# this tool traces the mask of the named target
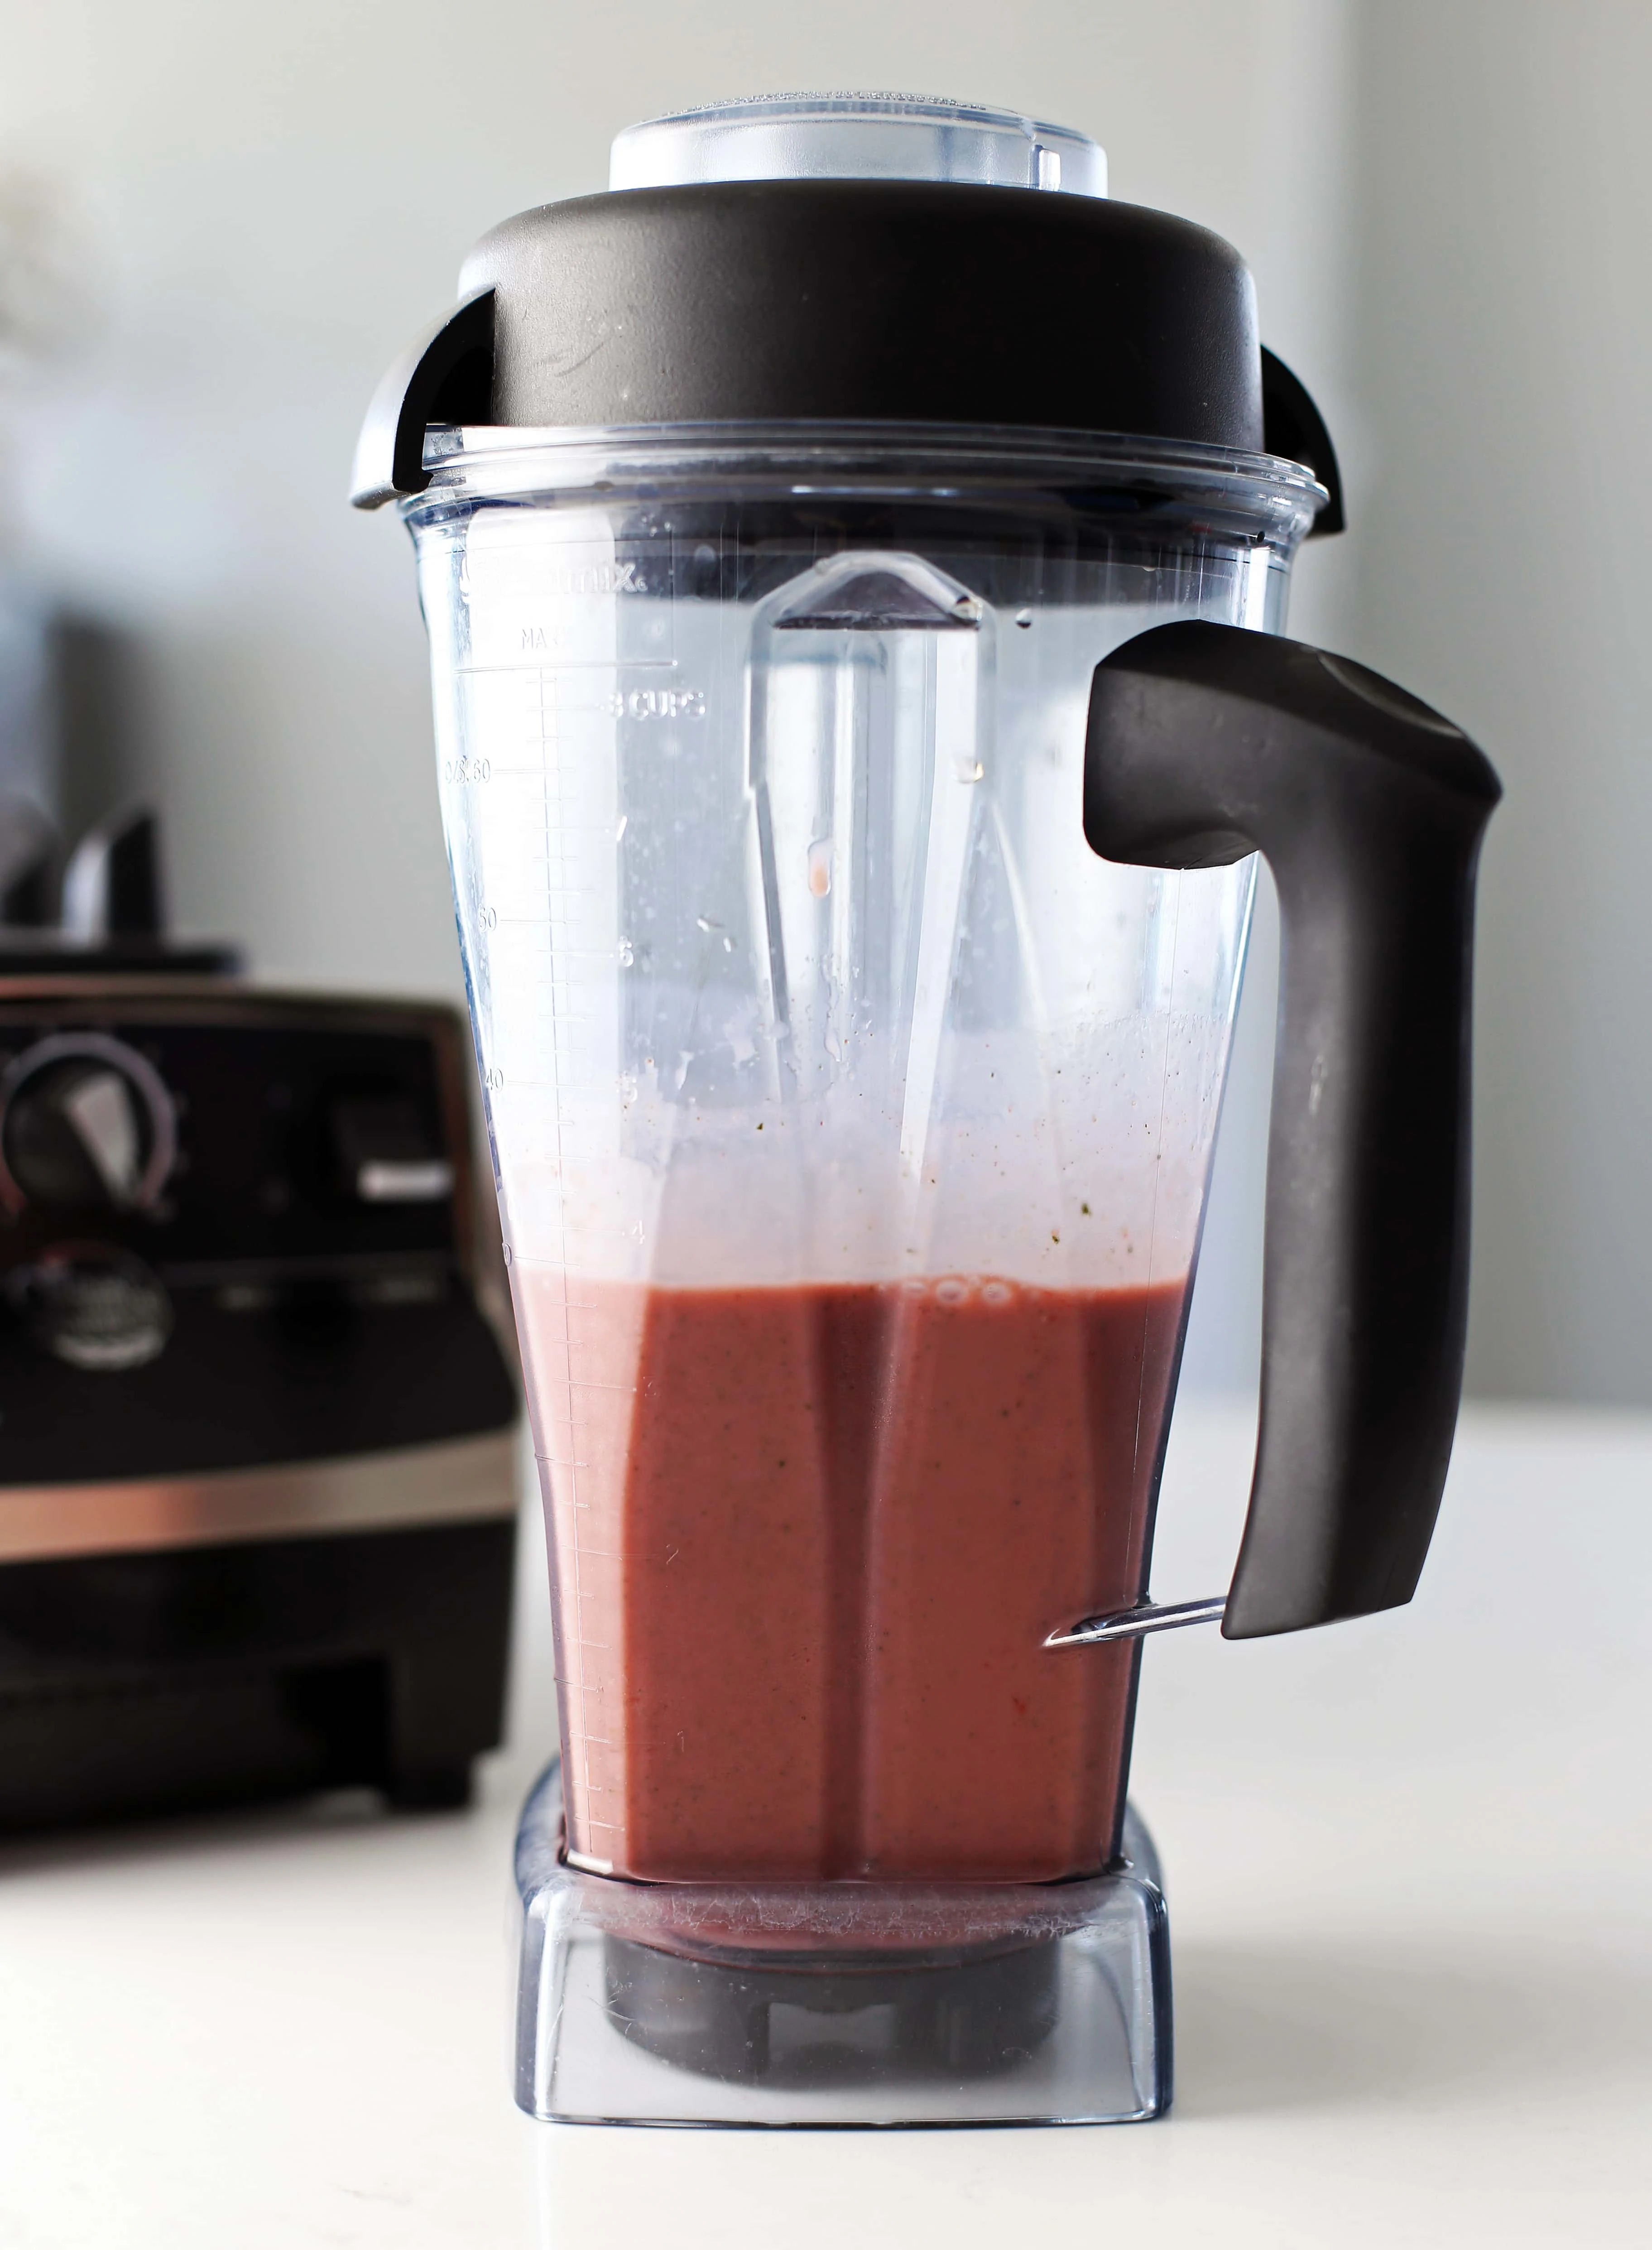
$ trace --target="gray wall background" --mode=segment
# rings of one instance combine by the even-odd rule
[[[1357,76],[1359,180],[1354,358],[1377,460],[1363,511],[1351,638],[1354,652],[1397,675],[1470,728],[1497,763],[1508,791],[1486,849],[1480,956],[1476,1273],[1470,1381],[1483,1392],[1652,1403],[1652,890],[1644,854],[1652,827],[1652,561],[1643,531],[1652,490],[1652,7],[1626,0],[1382,0],[1364,13]]]
[[[3,404],[0,458],[10,565],[129,630],[138,655],[123,782],[163,801],[181,921],[244,936],[266,977],[454,993],[458,979],[433,790],[422,634],[400,530],[348,511],[341,493],[357,422],[380,368],[449,295],[464,249],[504,213],[603,183],[612,131],[664,107],[779,86],[908,85],[1011,101],[1091,130],[1109,149],[1114,194],[1192,216],[1239,243],[1256,271],[1268,338],[1320,396],[1342,445],[1356,529],[1304,558],[1292,625],[1393,672],[1476,732],[1510,784],[1487,859],[1480,988],[1477,1271],[1470,1376],[1483,1391],[1652,1404],[1652,1185],[1640,1155],[1652,1115],[1645,998],[1652,891],[1635,861],[1651,788],[1642,737],[1652,569],[1637,535],[1652,297],[1648,256],[1652,14],[1642,0],[813,0],[784,11],[734,0],[595,11],[562,0],[293,0],[278,10],[239,0],[0,0],[0,163],[49,183],[67,211],[88,310],[79,349]],[[1264,897],[1218,1163],[1188,1375],[1208,1388],[1254,1380],[1275,940]]]

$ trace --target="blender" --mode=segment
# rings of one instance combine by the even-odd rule
[[[1466,1296],[1469,1008],[1473,872],[1497,780],[1458,728],[1366,670],[1279,638],[1298,543],[1342,524],[1335,452],[1304,387],[1259,344],[1250,277],[1227,243],[1177,218],[1107,200],[1103,154],[1084,136],[997,110],[847,94],[738,102],[632,127],[615,142],[610,189],[509,219],[471,252],[458,305],[386,376],[361,438],[354,498],[396,502],[413,535],[431,649],[442,808],[548,1526],[562,1750],[523,1814],[518,2099],[547,2118],[781,2124],[1113,2121],[1158,2115],[1171,2098],[1169,1969],[1163,1886],[1125,1784],[1143,1636],[1217,1617],[1229,1637],[1292,1631],[1408,1600],[1438,1509],[1460,1390]],[[1268,1185],[1262,1422],[1247,1533],[1227,1597],[1160,1605],[1148,1598],[1150,1543],[1260,849],[1279,882],[1284,955]]]

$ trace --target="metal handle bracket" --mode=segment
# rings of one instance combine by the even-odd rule
[[[1182,1604],[1158,1605],[1145,1601],[1126,1608],[1081,1619],[1070,1627],[1050,1633],[1043,1644],[1048,1648],[1090,1646],[1138,1638],[1149,1633],[1222,1620],[1226,1605],[1225,1597],[1213,1597]]]

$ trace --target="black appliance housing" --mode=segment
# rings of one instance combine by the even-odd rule
[[[517,1384],[478,1294],[478,1229],[466,1087],[472,1066],[463,1020],[442,1005],[266,993],[200,970],[211,955],[111,944],[68,951],[17,938],[0,958],[0,1832],[369,1784],[400,1805],[457,1805],[469,1795],[472,1761],[500,1738],[515,1536]]]

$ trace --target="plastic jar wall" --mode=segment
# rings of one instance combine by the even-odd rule
[[[1277,461],[1133,441],[905,428],[435,433],[430,489],[408,503],[432,648],[442,801],[552,1543],[570,1847],[583,1865],[644,1877],[902,1875],[1054,1879],[1101,1864],[1119,1819],[1135,1651],[1045,1652],[1051,1625],[1139,1595],[1248,923],[1255,863],[1183,874],[1105,864],[1080,827],[1085,709],[1095,663],[1146,626],[1189,616],[1279,630],[1291,560],[1319,494],[1306,473]]]

